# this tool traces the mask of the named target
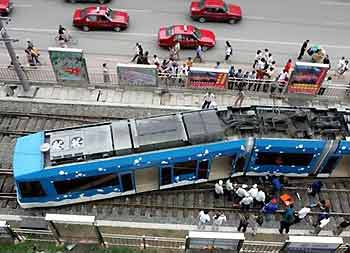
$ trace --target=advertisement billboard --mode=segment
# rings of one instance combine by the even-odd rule
[[[85,59],[83,55],[83,49],[62,48],[50,47],[48,50],[51,63],[58,82],[89,82],[88,74]]]
[[[328,64],[309,63],[305,62],[296,62],[294,69],[289,80],[288,87],[288,93],[294,93],[311,95],[315,95],[319,92],[320,87],[326,76],[329,68]]]
[[[158,74],[157,69],[155,65],[129,64],[117,64],[117,70],[118,82],[120,85],[124,85],[145,86],[155,87],[159,84],[157,82],[158,78]]]
[[[223,89],[226,87],[228,80],[228,70],[222,69],[203,68],[193,67],[195,68],[191,68],[188,74],[188,87],[193,88],[214,88]]]

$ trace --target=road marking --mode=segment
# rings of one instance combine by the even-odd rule
[[[343,3],[339,2],[327,1],[323,1],[319,3],[322,5],[337,6],[350,6],[350,3],[345,3],[345,2]]]
[[[154,11],[150,9],[119,9],[117,10],[128,12],[136,12],[147,13],[151,13]]]
[[[30,4],[29,4],[14,4],[14,7],[17,8],[30,8],[34,6]]]
[[[241,42],[245,43],[264,44],[271,44],[282,45],[297,46],[301,46],[301,43],[299,42],[292,42],[278,41],[260,40],[239,39],[235,38],[223,38],[219,37],[215,40],[220,41],[225,41],[227,40],[231,42]],[[346,49],[350,49],[350,46],[342,45],[337,45],[321,44],[322,47],[327,48]]]
[[[297,46],[301,46],[301,42],[276,41],[267,40],[263,40],[241,39],[233,38],[221,37],[217,37],[216,40],[219,41],[228,41],[241,43],[264,44],[278,45]],[[57,29],[51,29],[29,28],[16,28],[12,27],[14,28],[8,28],[7,30],[11,31],[28,32],[51,33],[57,33]],[[149,33],[131,33],[126,32],[122,33],[118,33],[117,36],[133,36],[138,37],[136,36],[144,37],[155,38],[159,35],[155,34]],[[325,48],[344,49],[350,49],[350,46],[344,45],[343,45],[321,44],[321,46]],[[82,34],[87,35],[88,33],[87,32],[79,31],[70,32],[73,34]],[[99,34],[94,34],[97,35]]]
[[[55,29],[49,29],[33,28],[21,28],[10,27],[6,28],[6,30],[11,31],[29,32],[38,32],[51,33],[55,32],[55,33],[59,30]]]

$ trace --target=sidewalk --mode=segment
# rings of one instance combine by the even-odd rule
[[[102,55],[90,54],[84,53],[86,59],[88,71],[95,72],[102,72],[102,64],[106,62],[111,72],[115,70],[116,64],[121,63],[131,63],[132,55],[133,52],[130,52],[130,56],[112,55]],[[221,59],[220,69],[227,69],[233,64],[236,70],[240,69],[244,72],[252,70],[252,63],[236,64],[233,58],[232,63],[226,63]],[[34,68],[43,69],[51,68],[50,60],[47,49],[41,49],[40,53],[41,53],[40,59],[43,65]],[[5,49],[1,49],[0,52],[0,67],[6,67],[9,65],[10,61],[9,55]],[[350,80],[350,71],[347,71],[343,77],[337,77],[333,78],[333,81],[339,83],[348,83]],[[204,57],[204,63],[194,63],[193,66],[196,67],[205,67],[214,68],[216,64],[216,61],[206,61]],[[20,59],[21,65],[28,66],[25,54],[24,54],[23,50],[15,50]],[[282,64],[278,64],[275,74],[277,75],[281,70],[284,66],[282,62]],[[184,63],[187,59],[183,53],[179,63],[180,64]],[[149,55],[149,62],[152,63],[153,55]],[[334,75],[335,71],[333,68],[328,74]],[[161,61],[168,56],[159,56]],[[186,52],[186,55],[189,55],[188,52]],[[194,56],[193,53],[192,60]]]

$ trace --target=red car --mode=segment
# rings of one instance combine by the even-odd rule
[[[191,25],[176,25],[168,27],[161,27],[158,34],[158,42],[159,46],[164,47],[173,47],[179,41],[181,48],[196,48],[199,44],[204,50],[210,48],[215,47],[215,34],[211,31],[203,29],[199,29]]]
[[[194,20],[198,20],[202,23],[206,21],[223,21],[228,22],[232,24],[242,19],[242,14],[240,6],[232,4],[227,4],[222,0],[201,0],[199,1],[192,1],[190,7],[190,15]]]
[[[129,18],[128,13],[111,9],[106,6],[93,6],[83,9],[76,9],[73,18],[73,25],[77,27],[81,28],[85,31],[93,30],[106,29],[112,29],[118,32],[128,27]]]
[[[8,0],[0,0],[0,15],[2,16],[6,16],[10,13],[13,8],[13,3],[12,3]]]

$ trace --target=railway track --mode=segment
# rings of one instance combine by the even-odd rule
[[[78,118],[75,116],[59,116],[33,113],[29,114],[10,112],[0,112],[0,145],[7,148],[0,149],[0,211],[6,213],[8,210],[25,212],[33,215],[42,216],[44,213],[51,212],[86,215],[95,215],[101,218],[111,218],[116,217],[120,220],[151,220],[169,222],[175,222],[192,223],[196,222],[196,218],[199,210],[203,209],[207,209],[213,213],[219,211],[224,211],[228,219],[233,225],[237,225],[238,213],[239,209],[233,207],[232,203],[226,199],[214,199],[213,188],[212,183],[184,187],[177,189],[152,192],[93,202],[53,208],[40,208],[23,211],[16,202],[15,190],[11,168],[12,151],[15,140],[18,136],[43,130],[74,126],[75,125],[101,122],[111,120],[118,120],[118,118],[104,118],[90,117]],[[350,179],[344,178],[322,179],[326,182],[325,188],[321,194],[322,198],[331,200],[332,206],[332,215],[335,223],[342,215],[350,216],[350,191],[347,187],[350,181]],[[313,180],[313,178],[290,180],[291,187],[287,187],[285,190],[297,200],[295,193],[299,193],[301,200],[296,202],[296,209],[301,208],[308,200],[306,186]],[[239,179],[238,183],[247,183],[252,186],[253,181],[242,181],[248,179]]]
[[[43,130],[53,129],[76,126],[76,125],[89,124],[114,120],[120,120],[120,118],[114,117],[80,117],[69,115],[63,116],[39,113],[3,112],[5,111],[0,111],[0,186],[0,208],[6,208],[17,209],[19,207],[16,201],[15,188],[13,181],[11,165],[12,163],[12,155],[15,142],[17,137],[37,132]]]

